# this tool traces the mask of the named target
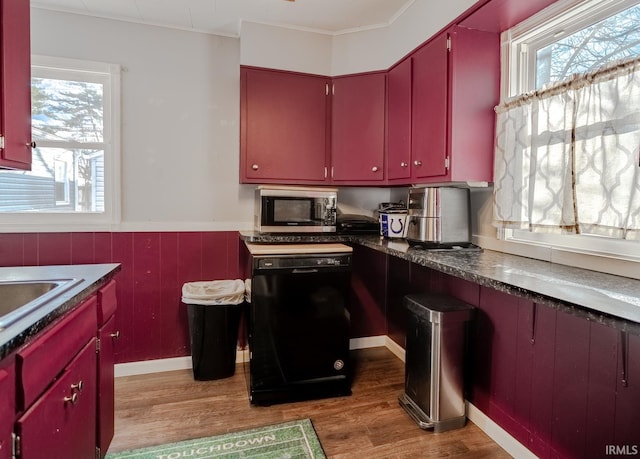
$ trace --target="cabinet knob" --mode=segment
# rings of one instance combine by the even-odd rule
[[[372,172],[376,172],[378,171],[378,167],[377,166],[373,166],[371,169]]]
[[[404,168],[408,167],[408,163],[403,161],[400,164],[400,166]]]
[[[82,380],[79,381],[79,382],[75,384],[71,384],[71,390],[75,392],[82,392],[83,388],[84,388],[84,384]]]
[[[422,165],[422,161],[418,160],[415,160],[414,163],[415,166],[420,166]]]
[[[259,166],[257,164],[253,164],[252,167],[252,169],[255,170],[253,171],[258,170]]]
[[[74,405],[78,402],[78,394],[79,393],[75,392],[69,397],[64,397],[63,400],[65,404],[70,403]]]
[[[38,146],[37,145],[35,141],[33,141],[31,142],[26,144],[26,146],[31,148],[34,149]]]
[[[111,334],[110,333],[110,337],[114,339],[115,341],[115,339],[119,339],[120,335],[120,331],[119,330],[115,332]]]

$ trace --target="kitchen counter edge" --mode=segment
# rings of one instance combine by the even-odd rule
[[[11,281],[18,280],[22,281],[70,278],[78,278],[83,280],[76,285],[50,301],[44,306],[21,319],[9,328],[0,332],[0,361],[8,356],[25,344],[45,328],[93,294],[115,276],[121,269],[121,265],[117,263],[100,264],[64,265],[13,267],[0,267],[0,281],[6,280]]]
[[[336,235],[268,235],[245,231],[240,233],[240,240],[251,243],[318,243],[339,242],[356,244],[403,259],[422,266],[487,287],[550,307],[634,334],[640,335],[640,280],[613,275],[490,250],[427,250],[412,248],[403,240],[386,239],[378,236]]]

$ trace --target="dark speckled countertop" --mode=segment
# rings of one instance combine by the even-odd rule
[[[412,248],[403,240],[384,239],[377,236],[337,236],[321,235],[315,236],[263,235],[252,232],[241,232],[239,237],[246,242],[263,243],[304,243],[341,242],[357,244],[472,282],[546,305],[636,334],[640,334],[640,280],[617,276],[489,250],[427,250]]]
[[[21,346],[55,320],[73,308],[107,282],[120,270],[120,263],[106,264],[69,265],[26,267],[0,267],[0,282],[26,281],[60,279],[80,279],[75,285],[49,301],[45,304],[17,321],[5,329],[0,329],[0,360],[6,357]]]

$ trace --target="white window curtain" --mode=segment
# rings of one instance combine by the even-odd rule
[[[640,59],[634,59],[589,74],[576,76],[570,80],[505,102],[496,108],[497,117],[494,174],[494,225],[499,228],[526,229],[530,231],[598,235],[630,240],[640,240]]]

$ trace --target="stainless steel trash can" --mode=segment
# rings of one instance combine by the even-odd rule
[[[466,408],[464,399],[465,347],[468,323],[472,319],[474,308],[466,303],[445,295],[437,294],[419,294],[404,296],[404,305],[408,313],[405,364],[405,393],[400,396],[399,403],[418,424],[420,428],[441,432],[462,427],[466,424]]]

